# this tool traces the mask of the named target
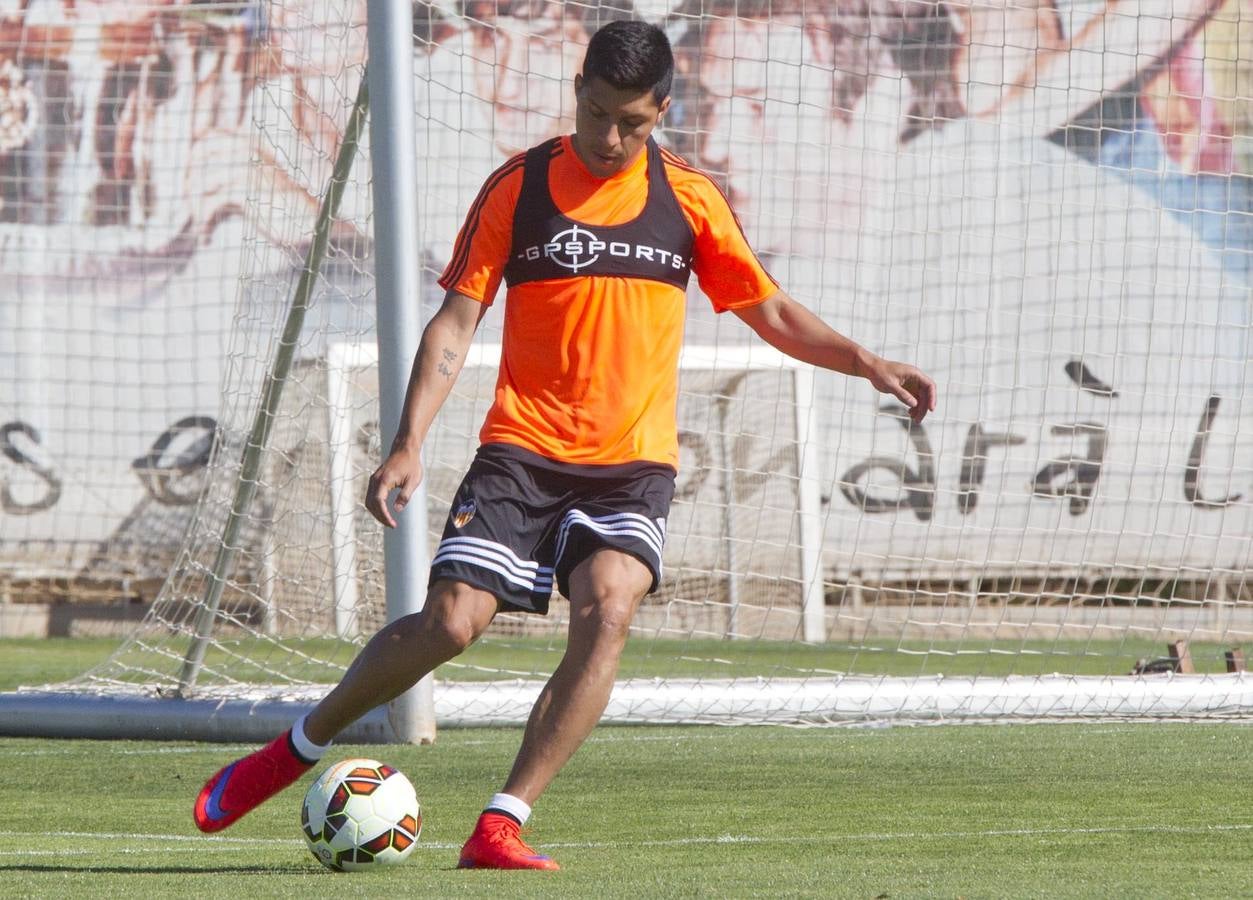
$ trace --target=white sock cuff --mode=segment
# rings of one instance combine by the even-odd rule
[[[505,793],[497,793],[490,800],[484,811],[499,811],[507,814],[518,820],[520,824],[525,824],[532,812],[531,807],[523,801],[512,795]]]
[[[293,724],[291,731],[291,742],[297,754],[309,762],[315,762],[321,759],[331,745],[328,741],[327,745],[319,745],[312,742],[305,734],[304,725],[307,716],[303,716]]]

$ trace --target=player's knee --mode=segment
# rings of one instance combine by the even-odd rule
[[[443,655],[454,656],[468,648],[478,637],[480,632],[468,617],[451,614],[428,617],[421,625],[427,641],[437,646],[443,651]]]
[[[427,641],[439,647],[447,657],[455,656],[473,644],[490,623],[495,613],[495,600],[490,594],[459,582],[442,580],[429,592],[426,605],[421,615],[421,627]]]
[[[617,644],[624,644],[628,638],[632,616],[628,611],[615,611],[599,616],[596,623],[597,630],[602,639]]]
[[[598,641],[608,641],[616,643],[624,643],[628,635],[634,612],[638,603],[638,598],[623,590],[613,587],[608,587],[596,592],[591,601],[583,605],[578,614],[582,630]]]
[[[445,605],[437,605],[426,610],[421,623],[421,629],[426,642],[439,648],[441,655],[449,658],[460,653],[469,647],[479,636],[482,630],[467,610]]]

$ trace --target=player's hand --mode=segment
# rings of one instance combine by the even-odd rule
[[[424,476],[419,449],[402,447],[393,449],[382,465],[373,473],[369,481],[365,502],[366,508],[376,520],[388,527],[396,527],[396,521],[387,503],[388,497],[393,490],[398,491],[392,505],[397,514],[404,509]]]
[[[933,380],[913,365],[876,358],[864,366],[862,373],[879,392],[891,394],[908,407],[911,420],[916,423],[921,423],[925,416],[936,408],[937,389]]]

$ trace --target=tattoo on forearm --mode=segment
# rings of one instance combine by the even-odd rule
[[[447,379],[452,379],[455,375],[451,364],[455,362],[457,358],[457,354],[453,351],[447,348],[443,348],[441,352],[443,359],[437,366],[437,371]]]

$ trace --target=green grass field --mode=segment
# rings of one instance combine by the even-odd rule
[[[1066,640],[1006,642],[975,641],[870,643],[858,649],[836,642],[814,646],[782,641],[751,641],[648,639],[633,637],[624,653],[619,674],[621,678],[682,677],[752,677],[793,676],[819,671],[901,676],[1041,675],[1056,672],[1081,675],[1128,675],[1139,658],[1158,658],[1166,654],[1163,643],[1145,640],[1099,641]],[[1,639],[0,690],[52,682],[81,673],[109,656],[120,644],[117,638]],[[284,672],[313,681],[333,681],[352,658],[354,647],[329,640],[287,640],[285,652],[260,639],[223,641],[231,652],[229,659],[221,649],[209,649],[205,665],[229,670],[233,678],[244,681],[272,679],[261,666],[252,671],[243,660],[262,660],[274,666],[276,652],[290,655],[280,663]],[[534,637],[495,637],[479,644],[437,672],[438,677],[459,680],[483,680],[505,671],[514,676],[550,672],[560,658],[561,639]],[[1193,643],[1190,651],[1197,672],[1218,673],[1225,671],[1224,644]],[[309,660],[335,659],[339,670]],[[1244,647],[1246,657],[1253,658],[1252,645]],[[178,660],[186,648],[175,647]]]
[[[312,776],[216,838],[199,835],[190,822],[190,805],[203,779],[246,748],[237,745],[2,739],[0,747],[0,884],[6,897],[799,897],[1253,897],[1253,727],[1226,724],[1085,724],[820,729],[681,727],[599,729],[536,808],[531,840],[564,864],[559,874],[455,871],[456,853],[480,806],[504,779],[521,733],[515,729],[444,730],[433,747],[336,746],[331,757],[380,756],[409,774],[424,804],[425,825],[420,846],[405,866],[371,873],[337,874],[323,870],[306,850],[298,830],[299,801]],[[96,651],[78,642],[0,642],[0,689],[77,674]]]

